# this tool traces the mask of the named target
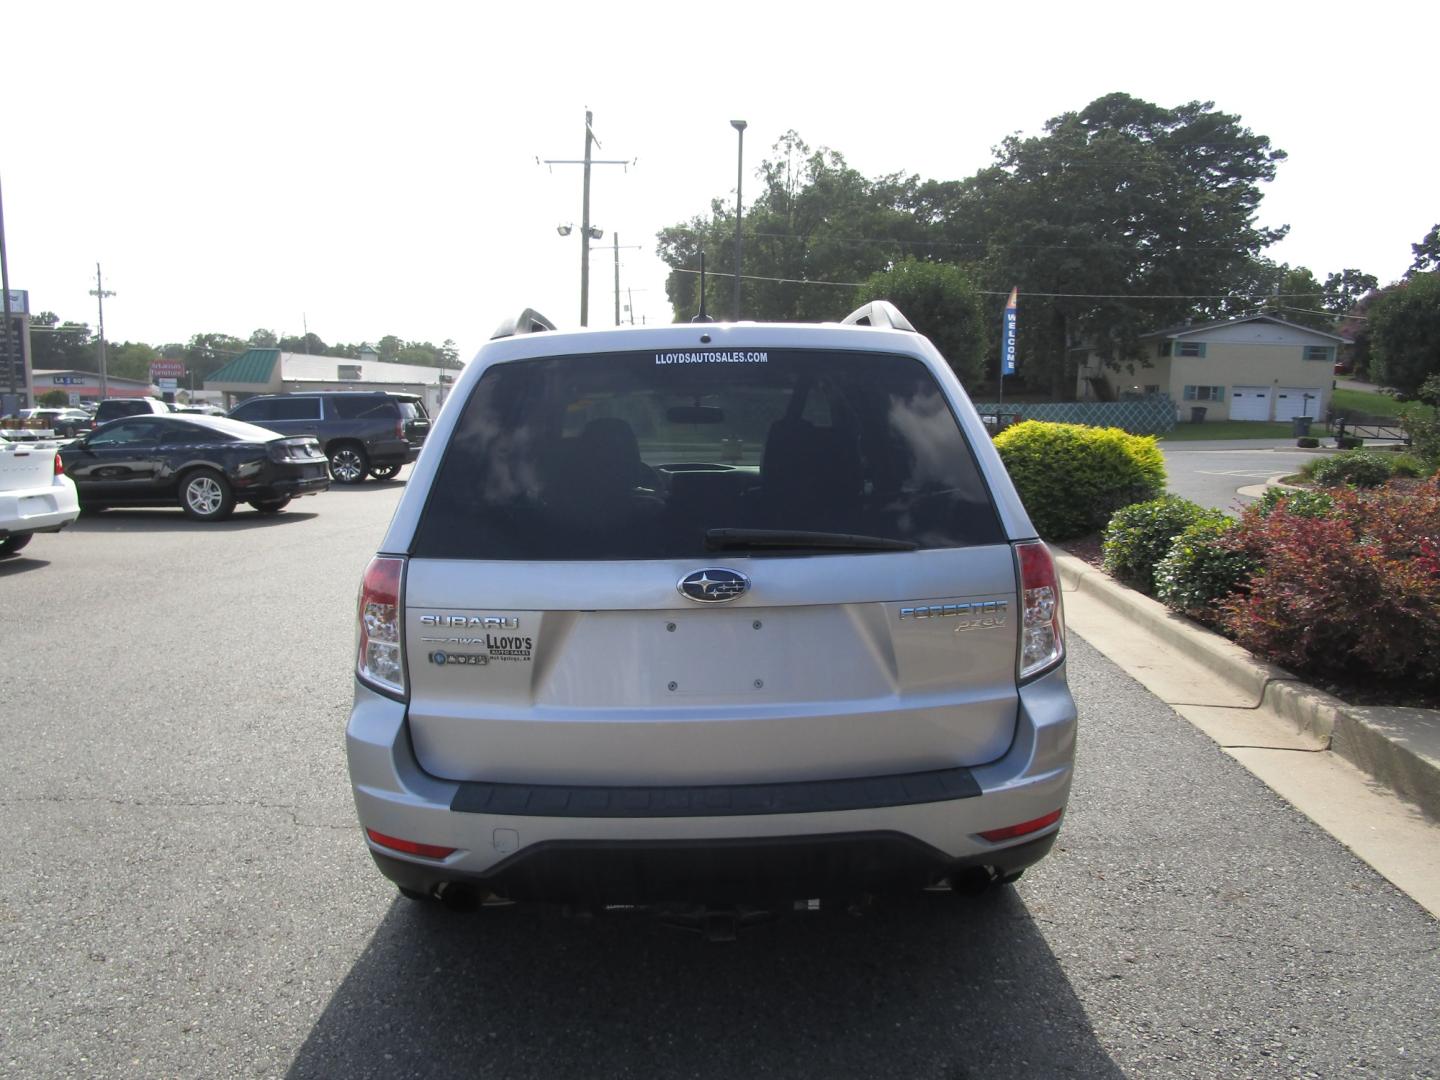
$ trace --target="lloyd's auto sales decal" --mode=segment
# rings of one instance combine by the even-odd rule
[[[655,353],[655,364],[660,366],[675,365],[694,365],[747,363],[752,364],[768,364],[768,352],[709,350],[696,351]]]
[[[507,631],[519,631],[520,620],[512,616],[474,616],[458,615],[423,615],[420,620],[423,629],[443,632],[421,636],[421,641],[427,647],[426,659],[436,666],[481,667],[496,663],[530,663],[533,658],[533,637]]]

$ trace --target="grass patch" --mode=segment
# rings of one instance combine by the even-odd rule
[[[1401,402],[1385,394],[1339,387],[1332,392],[1332,405],[1338,415],[1360,413],[1379,418],[1398,419],[1404,411],[1414,411],[1426,416],[1434,416],[1435,407],[1413,402]]]
[[[1293,428],[1290,422],[1217,421],[1201,423],[1182,423],[1160,438],[1164,443],[1209,440],[1232,440],[1250,439],[1274,441],[1278,439],[1293,438]],[[1323,424],[1312,424],[1312,434],[1323,435]]]

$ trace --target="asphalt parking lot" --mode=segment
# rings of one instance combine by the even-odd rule
[[[513,908],[466,917],[402,901],[370,865],[350,805],[341,740],[349,702],[355,589],[402,486],[396,482],[332,490],[270,518],[242,508],[229,523],[202,526],[171,510],[110,511],[0,563],[5,665],[0,670],[8,752],[1,758],[0,1073],[28,1077],[294,1076],[697,1077],[1435,1077],[1440,1074],[1440,926],[1077,637],[1072,642],[1071,677],[1084,722],[1075,795],[1056,852],[1012,889],[973,902],[935,894],[891,902],[864,916],[827,911],[757,928],[726,946],[646,921],[617,918],[582,924]]]

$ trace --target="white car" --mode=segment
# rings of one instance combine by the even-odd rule
[[[709,929],[737,926],[750,912],[946,885],[968,892],[1014,880],[1053,846],[1071,788],[1077,715],[1067,684],[1059,581],[979,417],[943,356],[882,301],[837,324],[696,324],[560,333],[531,311],[501,331],[463,372],[424,449],[360,591],[356,693],[346,739],[354,797],[372,858],[406,897],[460,902],[547,901],[596,910],[614,905],[696,913]]]
[[[57,532],[78,518],[79,506],[75,485],[64,473],[58,450],[54,443],[19,443],[0,438],[0,558],[13,555],[25,547],[36,532]]]

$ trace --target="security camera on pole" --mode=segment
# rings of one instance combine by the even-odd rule
[[[579,164],[584,166],[582,213],[580,235],[582,247],[581,270],[580,326],[588,325],[589,247],[591,239],[601,239],[603,231],[590,225],[590,182],[592,165],[620,165],[627,168],[639,159],[596,160],[591,157],[591,146],[601,146],[592,129],[593,113],[587,109],[585,115],[585,145],[583,158],[578,160],[566,159],[544,159],[543,164],[550,166],[557,164]],[[572,225],[557,226],[557,232],[562,236],[568,236],[572,229]]]

